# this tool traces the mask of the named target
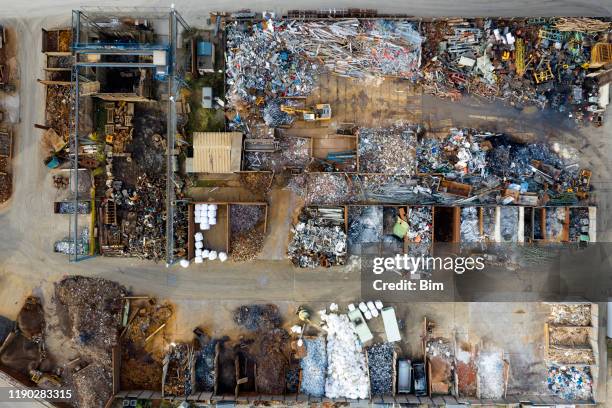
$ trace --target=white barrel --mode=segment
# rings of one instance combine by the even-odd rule
[[[202,241],[203,239],[203,234],[201,232],[197,232],[195,235],[195,241]]]
[[[210,218],[208,219],[209,225],[212,225],[210,226],[215,225],[216,225],[217,221],[216,218]]]
[[[205,231],[210,229],[210,225],[208,221],[208,219],[205,220],[207,221],[202,221],[200,224],[200,230]]]
[[[209,255],[209,259],[212,260],[213,260],[217,259],[217,255],[218,256],[216,251],[210,251]]]
[[[207,249],[203,249],[202,252],[202,256],[204,259],[208,259],[209,257],[210,251]]]
[[[208,207],[208,205],[204,203],[205,204],[200,204],[200,208],[199,206],[200,212],[204,212],[207,211]]]
[[[198,250],[198,247],[195,251],[195,257],[199,257],[197,256],[201,257],[202,255],[203,250],[200,247]]]
[[[208,206],[208,210],[212,210],[211,209],[216,211],[218,207],[217,204],[209,204]]]
[[[202,249],[203,247],[203,242],[199,241],[195,242],[195,248],[198,249]]]
[[[189,260],[185,259],[181,259],[179,263],[181,267],[185,268],[189,267],[190,263]]]
[[[224,252],[219,252],[218,257],[221,262],[225,262],[228,258],[228,255]]]
[[[194,263],[198,264],[203,263],[203,258],[201,256],[199,257],[196,256],[194,259]]]

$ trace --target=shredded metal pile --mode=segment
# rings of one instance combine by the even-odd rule
[[[480,397],[480,398],[487,399],[501,399],[504,395],[504,364],[502,359],[502,355],[498,352],[489,352],[487,353],[480,353],[477,361]]]
[[[501,219],[500,224],[502,240],[506,242],[518,242],[519,207],[501,207],[500,211],[501,213]]]
[[[108,350],[117,343],[121,312],[123,308],[123,297],[127,292],[125,288],[117,283],[103,279],[78,276],[66,278],[55,284],[55,299],[62,307],[66,308],[70,318],[71,325],[69,334],[75,343],[88,349],[95,348],[103,350]]]
[[[461,242],[473,243],[482,241],[483,238],[480,233],[478,211],[476,207],[465,207],[461,209],[461,219],[460,230]]]
[[[231,238],[230,245],[230,250],[231,260],[235,262],[245,262],[253,260],[257,258],[263,249],[264,235],[261,231],[253,230],[239,233]]]
[[[351,190],[345,175],[341,174],[325,174],[318,173],[307,175],[306,186],[307,193],[306,202],[309,204],[319,205],[330,204],[338,205],[349,201]]]
[[[570,304],[572,303],[565,304],[558,303],[550,305],[550,312],[548,321],[553,324],[573,326],[591,326],[591,304]]]
[[[374,344],[366,349],[368,363],[370,382],[371,396],[392,395],[393,391],[393,382],[394,360],[393,362],[394,346],[390,343],[382,343],[378,344]]]
[[[393,175],[412,175],[415,173],[416,161],[416,137],[415,132],[406,126],[402,125],[397,125],[389,128],[363,128],[359,129],[359,154],[360,172],[367,173],[379,173]]]
[[[255,304],[253,305],[244,305],[235,310],[233,319],[236,324],[250,331],[271,330],[280,326],[282,322],[280,314],[277,306],[272,304],[260,305]]]
[[[303,339],[306,350],[306,356],[301,360],[300,365],[302,372],[300,387],[300,392],[310,396],[319,397],[323,396],[325,392],[325,384],[327,365],[326,345],[325,338]]]
[[[230,205],[230,217],[231,233],[234,234],[253,230],[262,219],[264,212],[264,207],[257,205]]]
[[[338,226],[323,226],[315,225],[315,221],[311,219],[305,222],[298,223],[293,229],[293,237],[288,248],[288,255],[294,265],[301,267],[310,267],[343,265],[346,260],[346,253],[347,237],[344,231]]]
[[[366,358],[360,346],[352,324],[346,315],[330,314],[323,314],[321,317],[324,323],[327,334],[327,355],[328,359],[325,395],[329,398],[335,398],[366,399],[369,395],[370,384],[368,380]]]
[[[593,380],[591,374],[590,367],[562,366],[549,366],[548,371],[547,382],[549,390],[555,394],[566,400],[573,401],[590,401],[592,398],[592,384]]]

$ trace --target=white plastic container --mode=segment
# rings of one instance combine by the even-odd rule
[[[198,264],[203,263],[203,259],[200,255],[200,257],[196,256],[194,259],[194,263]]]
[[[208,219],[206,219],[206,222],[201,222],[200,225],[200,230],[205,231],[210,229],[210,225],[208,221]]]
[[[217,251],[210,251],[208,259],[212,260],[216,260],[218,256]]]
[[[204,212],[207,211],[208,207],[208,205],[206,204],[200,204],[199,210],[200,212]]]
[[[202,257],[203,250],[201,249],[196,249],[195,252],[195,257]]]
[[[376,308],[373,302],[372,301],[368,301],[367,304],[368,309],[371,311],[377,310],[376,309]]]
[[[198,249],[202,249],[203,247],[203,242],[199,241],[195,242],[195,248]]]
[[[360,302],[358,306],[362,313],[365,313],[369,310],[368,309],[365,303],[364,302]]]
[[[202,256],[204,259],[208,259],[209,257],[210,251],[207,249],[203,249],[202,252]]]
[[[194,237],[196,242],[198,241],[202,241],[203,239],[203,234],[201,232],[197,232]]]
[[[190,263],[189,260],[185,259],[181,259],[179,263],[181,267],[185,268],[189,267]]]
[[[220,252],[219,251],[218,258],[221,262],[224,262],[228,259],[228,255],[224,252]]]
[[[209,210],[211,209],[216,211],[218,207],[217,204],[209,204],[207,208]]]
[[[217,221],[217,219],[215,218],[209,218],[208,221],[209,225],[212,225],[210,226],[216,225]]]
[[[376,308],[371,310],[370,311],[373,317],[377,317],[379,316],[379,312]]]
[[[364,317],[368,320],[371,320],[372,318],[372,313],[368,310],[367,309],[364,313]]]

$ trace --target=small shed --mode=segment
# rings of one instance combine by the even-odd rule
[[[193,158],[187,161],[187,171],[191,173],[215,173],[220,174],[238,172],[240,168],[242,149],[242,141],[243,135],[239,132],[196,132],[193,136]]]

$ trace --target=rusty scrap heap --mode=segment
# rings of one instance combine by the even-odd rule
[[[606,104],[599,101],[599,85],[596,79],[596,69],[602,66],[597,50],[607,43],[612,26],[609,22],[585,18],[568,19],[556,18],[520,19],[451,19],[426,23],[423,28],[426,39],[424,45],[423,84],[424,92],[457,100],[463,94],[472,94],[492,100],[502,100],[518,108],[533,105],[542,109],[549,108],[565,114],[579,123],[592,121],[599,125]]]
[[[317,73],[325,71],[344,76],[361,79],[380,76],[395,76],[416,80],[419,74],[422,38],[411,21],[370,20],[349,19],[332,22],[319,21],[313,22],[268,19],[249,26],[235,22],[227,26],[227,47],[228,51],[226,69],[228,89],[225,97],[240,114],[252,107],[259,106],[261,115],[269,125],[291,124],[292,118],[280,110],[281,103],[292,104],[281,99],[289,97],[309,95],[316,87]],[[233,122],[234,126],[242,126],[242,118],[238,116]]]

